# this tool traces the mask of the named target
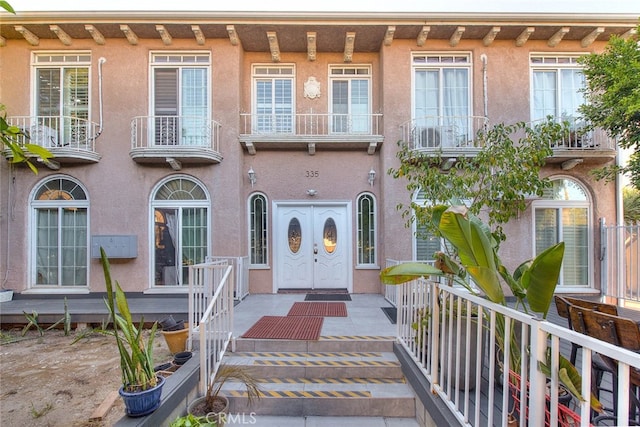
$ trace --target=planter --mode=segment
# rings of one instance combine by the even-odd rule
[[[128,416],[133,417],[140,417],[148,415],[155,411],[160,405],[162,390],[165,380],[161,375],[157,377],[158,382],[156,387],[147,390],[136,392],[126,392],[122,386],[119,390],[119,393],[125,404],[125,411]]]
[[[176,365],[180,366],[187,362],[192,356],[192,352],[186,351],[181,351],[183,352],[179,352],[174,355],[173,363]]]
[[[201,397],[197,398],[190,403],[187,410],[188,413],[198,417],[205,417],[209,421],[216,422],[218,427],[223,427],[227,419],[229,411],[229,400],[224,396],[219,395],[215,397],[214,408],[208,408],[206,404],[206,397]]]
[[[189,334],[189,329],[187,324],[187,328],[181,329],[182,330],[168,331],[164,330],[160,331],[163,336],[168,347],[170,352],[173,354],[184,352],[186,348],[186,342],[188,338]]]
[[[158,322],[163,331],[172,330],[177,326],[177,323],[171,314]]]

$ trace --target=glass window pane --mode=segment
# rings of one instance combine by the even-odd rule
[[[266,200],[264,196],[260,195],[255,195],[250,200],[250,264],[267,264],[267,219]]]
[[[290,251],[295,254],[299,251],[301,244],[302,237],[301,234],[301,226],[299,220],[296,218],[292,218],[289,223],[288,229],[287,234],[288,232],[288,237],[289,247]]]
[[[562,239],[565,243],[565,252],[563,262],[563,286],[584,286],[588,285],[588,228],[587,209],[583,208],[563,208],[562,213]]]
[[[330,254],[334,252],[336,248],[337,242],[337,228],[335,222],[332,218],[328,218],[325,222],[323,229],[323,245],[326,252]]]
[[[556,71],[533,71],[533,120],[545,119],[549,115],[556,117],[557,114],[556,103],[556,95],[557,91],[556,82]]]
[[[358,248],[358,264],[376,264],[375,219],[375,209],[374,200],[371,195],[363,195],[358,200],[358,225],[358,240],[357,244]]]

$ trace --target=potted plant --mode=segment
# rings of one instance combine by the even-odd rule
[[[104,273],[107,295],[105,302],[113,322],[113,329],[111,333],[115,338],[120,357],[120,362],[122,378],[122,386],[118,392],[124,401],[127,415],[137,417],[148,415],[159,407],[162,389],[165,380],[155,372],[153,358],[153,343],[158,323],[153,324],[146,342],[143,335],[144,318],[138,326],[134,324],[125,293],[121,288],[118,282],[112,283],[109,262],[104,249],[100,247],[101,261]]]
[[[229,404],[228,398],[220,393],[222,388],[227,381],[239,381],[244,385],[247,393],[248,404],[251,405],[255,399],[261,398],[261,393],[258,382],[252,375],[248,368],[242,366],[227,364],[221,364],[213,379],[209,382],[206,394],[198,398],[191,402],[188,408],[188,413],[196,417],[206,417],[207,421],[215,421],[218,426],[223,426],[226,420],[228,414]]]

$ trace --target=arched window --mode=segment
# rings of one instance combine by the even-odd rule
[[[168,178],[153,191],[151,204],[153,237],[151,250],[154,276],[153,281],[154,286],[179,286],[188,285],[188,265],[204,262],[209,250],[209,213],[210,201],[204,186],[187,176]]]
[[[562,270],[558,285],[565,287],[590,287],[590,255],[592,251],[592,239],[590,233],[590,201],[587,193],[581,184],[571,178],[559,178],[552,181],[553,186],[545,192],[543,199],[533,202],[534,216],[535,255],[538,254],[550,246],[560,241],[565,241],[565,251]]]
[[[376,265],[376,211],[375,200],[372,194],[368,193],[362,193],[357,200],[357,240],[358,256],[357,261],[359,265]]]
[[[268,251],[267,228],[267,198],[262,194],[257,193],[250,196],[249,201],[249,242],[250,264],[255,265],[264,265],[268,264]]]
[[[87,286],[89,248],[88,221],[89,203],[86,192],[79,182],[70,177],[58,175],[48,178],[35,188],[31,197],[31,204],[33,231],[31,240],[32,258],[31,283],[36,287],[72,287]]]

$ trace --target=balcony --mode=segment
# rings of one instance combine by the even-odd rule
[[[47,149],[54,155],[54,159],[45,163],[50,169],[57,169],[62,165],[97,163],[102,156],[95,151],[95,142],[101,131],[97,123],[81,118],[66,116],[14,116],[7,119],[8,123],[22,129],[23,133],[19,138],[19,143],[26,143],[35,144]],[[5,153],[8,159],[13,156],[9,153]]]
[[[558,123],[562,123],[568,130],[562,133],[561,137],[556,141],[551,141],[551,147],[553,151],[553,155],[546,159],[548,163],[556,164],[560,163],[563,170],[568,170],[583,162],[595,165],[602,164],[615,159],[616,155],[616,143],[614,139],[608,136],[605,130],[598,128],[590,130],[586,129],[583,122],[575,118],[558,118]],[[533,122],[534,126],[538,122]]]
[[[482,148],[480,142],[475,137],[478,131],[485,129],[488,123],[487,118],[482,116],[426,116],[408,121],[401,125],[402,140],[408,145],[409,149],[422,152],[438,154],[443,158],[456,158],[464,156],[474,156]]]
[[[369,155],[373,155],[385,139],[382,133],[382,114],[318,114],[314,113],[302,114],[256,114],[242,113],[240,117],[241,121],[240,141],[251,155],[255,155],[257,149],[276,150],[296,150],[301,149],[308,150],[310,155],[315,154],[316,149],[329,150],[366,150]]]
[[[199,116],[140,116],[132,119],[131,124],[131,147],[130,156],[136,162],[142,164],[167,164],[175,170],[181,170],[183,164],[218,164],[223,158],[219,151],[220,131],[221,125],[215,121]]]

